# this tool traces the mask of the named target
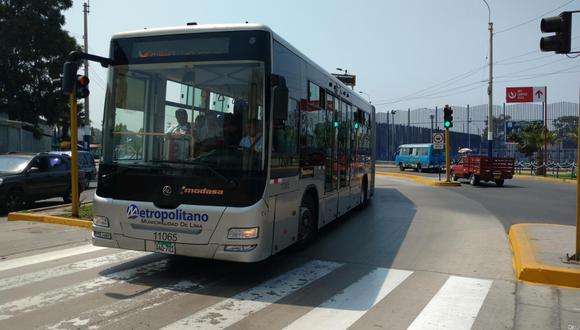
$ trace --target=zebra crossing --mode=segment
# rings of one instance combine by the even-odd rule
[[[171,329],[223,329],[228,328],[311,329],[343,329],[371,324],[376,327],[410,329],[471,329],[493,284],[492,280],[428,273],[323,260],[301,260],[286,256],[258,265],[244,265],[202,261],[185,261],[149,253],[97,248],[88,245],[19,258],[0,261],[0,329],[121,329],[129,327],[141,327]],[[413,285],[418,279],[431,280],[438,287],[434,290],[424,290]],[[407,306],[406,317],[398,320],[397,306]],[[389,315],[385,320],[373,315]]]

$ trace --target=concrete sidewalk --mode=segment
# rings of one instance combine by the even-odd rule
[[[575,249],[576,229],[574,226],[570,226],[546,224],[516,224],[511,227],[509,233],[509,238],[512,248],[514,256],[513,262],[517,279],[528,282],[563,286],[576,288],[580,288],[580,264],[563,263],[566,253],[573,254]]]

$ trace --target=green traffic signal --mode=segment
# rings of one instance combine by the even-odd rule
[[[453,127],[453,118],[452,113],[453,115],[453,110],[449,105],[445,105],[444,110],[444,127],[447,128]]]

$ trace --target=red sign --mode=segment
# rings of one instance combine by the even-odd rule
[[[533,87],[506,87],[506,103],[519,103],[534,102]]]

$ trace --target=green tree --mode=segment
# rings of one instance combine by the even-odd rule
[[[555,129],[555,133],[558,140],[563,141],[569,141],[577,145],[578,123],[578,116],[563,116],[554,120],[553,122]]]
[[[32,123],[36,128],[40,122],[40,117],[44,117],[49,124],[56,124],[61,123],[62,119],[68,117],[68,108],[64,99],[54,91],[51,79],[59,76],[66,56],[70,51],[78,49],[75,39],[62,29],[65,20],[61,12],[72,6],[72,0],[48,0],[36,1],[14,0],[0,0],[0,112],[7,112],[10,119],[25,121]]]
[[[505,132],[505,130],[504,132],[505,122],[510,120],[511,116],[502,114],[498,117],[493,116],[493,132],[494,140],[497,141],[503,141]],[[487,120],[483,129],[482,136],[483,140],[487,141],[487,135],[488,127]]]
[[[510,135],[510,139],[517,143],[517,149],[531,160],[534,153],[536,153],[536,163],[539,167],[535,170],[537,175],[544,175],[544,168],[540,166],[544,164],[543,153],[541,151],[544,145],[544,126],[540,123],[534,122],[529,125],[520,132]],[[552,143],[556,141],[556,135],[552,132],[547,132],[547,142]]]

